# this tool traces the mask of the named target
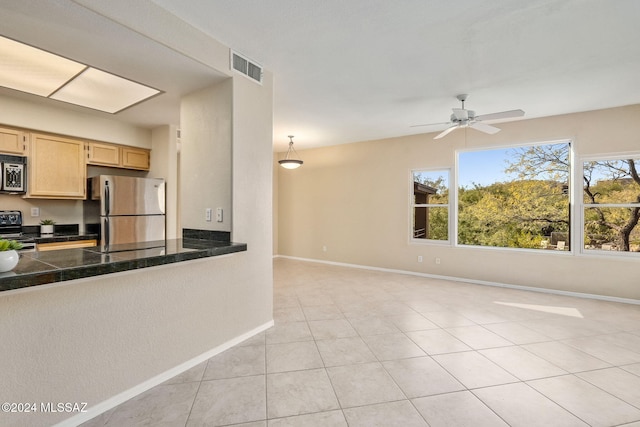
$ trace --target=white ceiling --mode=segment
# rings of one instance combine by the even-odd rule
[[[481,114],[520,108],[526,111],[525,119],[640,103],[640,2],[636,0],[458,0],[454,2],[430,0],[214,0],[137,0],[136,4],[155,4],[274,72],[274,145],[277,151],[286,150],[287,136],[292,133],[297,149],[443,130],[444,126],[414,128],[410,125],[448,121],[452,108],[460,106],[454,95],[470,93],[466,106]],[[0,0],[0,33],[167,91],[167,95],[154,98],[150,103],[166,104],[134,107],[141,111],[148,109],[146,125],[153,125],[179,96],[220,78],[214,71],[78,5],[92,3],[88,0],[25,1]],[[142,120],[129,110],[121,115],[128,120]],[[131,6],[131,15],[142,14],[145,8]]]

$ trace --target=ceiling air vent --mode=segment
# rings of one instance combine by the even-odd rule
[[[231,54],[231,63],[233,69],[241,73],[255,81],[262,84],[262,67],[251,60],[237,53],[232,51]]]

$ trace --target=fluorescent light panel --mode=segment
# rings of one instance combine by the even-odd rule
[[[93,68],[89,68],[53,94],[50,98],[99,110],[114,113],[155,95],[160,92],[159,91]]]
[[[85,65],[4,37],[0,36],[0,85],[8,88],[110,113],[115,113],[157,95],[160,91]]]
[[[87,67],[84,65],[0,36],[0,84],[5,87],[46,97],[47,97]]]

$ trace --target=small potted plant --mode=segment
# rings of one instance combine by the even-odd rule
[[[17,264],[19,260],[19,255],[16,251],[22,248],[22,244],[13,240],[8,240],[0,239],[0,273],[9,271],[13,269]]]
[[[40,221],[40,233],[43,234],[53,234],[55,222],[53,220],[49,219],[45,219]]]

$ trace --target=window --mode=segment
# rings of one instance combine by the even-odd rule
[[[569,202],[570,162],[570,142],[560,142],[499,149],[458,152],[457,232],[457,244],[509,248],[522,248],[544,250],[570,250],[570,206]]]
[[[583,231],[584,247],[586,251],[640,252],[640,229],[638,225],[640,218],[640,179],[637,168],[640,164],[640,157],[631,157],[624,159],[596,159],[582,162],[583,182]]]
[[[443,241],[449,241],[449,170],[416,170],[411,172],[412,180],[412,204],[411,209],[412,213],[411,230],[413,239]]]

